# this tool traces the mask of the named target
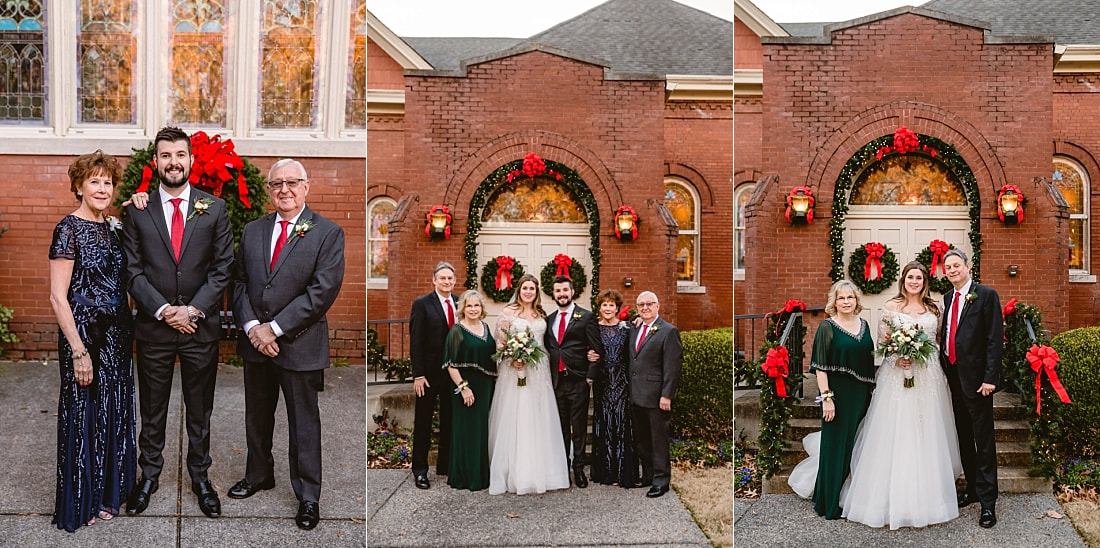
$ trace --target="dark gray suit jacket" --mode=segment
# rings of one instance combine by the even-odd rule
[[[156,192],[152,193],[147,207],[142,211],[132,205],[127,206],[123,245],[127,260],[128,290],[138,305],[138,319],[134,335],[137,340],[146,341],[176,340],[175,336],[186,336],[153,316],[162,305],[192,305],[207,316],[199,322],[193,337],[197,342],[211,342],[221,339],[220,311],[222,295],[229,285],[233,258],[233,236],[224,201],[192,186],[188,208],[190,220],[186,220],[179,264],[175,259],[162,205]],[[195,204],[198,199],[210,200],[211,204],[204,214],[196,213]]]
[[[289,237],[277,260],[274,269],[270,269],[270,252],[274,227],[279,214],[273,213],[249,223],[242,234],[235,271],[233,307],[237,325],[242,326],[253,320],[263,323],[275,320],[285,333],[277,339],[279,354],[271,360],[282,369],[297,371],[319,370],[330,366],[329,335],[326,314],[338,295],[344,274],[344,233],[341,227],[305,207],[297,223],[310,220],[314,226],[303,234]],[[246,361],[261,361],[269,359],[253,347],[246,335],[242,335],[238,340],[238,354]]]
[[[635,341],[641,329],[630,327],[628,341],[630,401],[635,405],[647,408],[658,408],[661,396],[675,400],[683,359],[683,350],[678,328],[658,317],[644,339],[639,349],[635,351]]]

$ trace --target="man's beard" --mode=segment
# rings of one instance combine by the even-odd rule
[[[169,188],[178,188],[184,186],[188,181],[190,175],[189,170],[185,168],[182,171],[182,175],[179,181],[175,182],[170,179],[166,171],[162,170],[158,170],[158,176],[162,184]]]
[[[566,296],[560,296],[556,298],[555,297],[555,301],[560,308],[564,308],[568,307],[572,299]]]

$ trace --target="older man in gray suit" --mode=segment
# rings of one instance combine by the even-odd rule
[[[319,522],[319,497],[321,486],[321,434],[317,392],[323,390],[323,370],[330,366],[329,333],[326,314],[338,295],[344,274],[344,232],[339,226],[307,208],[304,202],[311,188],[305,168],[292,158],[276,161],[268,175],[268,190],[274,199],[276,212],[248,224],[243,232],[238,253],[234,294],[235,319],[248,337],[238,339],[238,352],[245,362],[246,432],[248,453],[245,477],[228,491],[230,498],[245,498],[274,486],[272,447],[274,417],[281,388],[284,396],[289,426],[290,483],[300,503],[296,518],[298,527],[309,531]]]
[[[672,402],[675,398],[683,362],[683,348],[677,328],[659,317],[659,301],[654,293],[645,290],[635,301],[643,324],[629,331],[629,383],[636,444],[642,465],[642,484],[652,484],[646,496],[652,498],[659,497],[668,492],[671,474],[669,451],[669,425]]]

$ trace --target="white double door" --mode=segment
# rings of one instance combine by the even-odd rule
[[[912,260],[935,239],[945,241],[971,256],[971,244],[968,236],[970,223],[966,206],[851,206],[844,223],[844,246],[845,276],[847,277],[850,255],[856,248],[871,242],[879,242],[889,248],[897,258],[899,269]],[[890,287],[876,295],[864,295],[862,317],[868,321],[875,336],[883,305],[897,294],[897,280],[893,279]],[[942,294],[933,293],[933,298],[942,303]]]
[[[583,265],[588,282],[584,291],[575,301],[585,308],[590,308],[592,267],[589,249],[590,241],[589,226],[585,224],[541,223],[485,223],[478,235],[477,253],[479,284],[482,270],[489,260],[502,255],[510,256],[528,272],[538,278],[543,267],[558,254],[566,254]],[[506,303],[495,303],[491,299],[486,304],[489,326],[495,326],[496,318]],[[543,293],[540,288],[539,292],[543,308],[548,314],[557,309],[552,297]]]

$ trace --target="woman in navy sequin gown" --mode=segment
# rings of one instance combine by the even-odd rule
[[[635,487],[638,480],[638,460],[635,452],[630,409],[627,363],[627,335],[626,324],[620,321],[618,316],[622,303],[622,296],[614,290],[605,290],[598,295],[598,337],[590,336],[589,361],[594,362],[590,368],[589,378],[593,381],[595,398],[594,411],[594,436],[592,474],[593,480],[606,485],[618,485],[625,488]]]
[[[124,281],[124,259],[120,243],[121,227],[103,215],[114,197],[115,183],[120,180],[121,166],[114,158],[99,151],[79,157],[69,168],[71,188],[81,205],[56,226],[50,250],[50,300],[60,328],[58,348],[61,385],[58,406],[57,484],[53,524],[70,532],[99,518],[105,520],[117,514],[133,484],[136,469],[134,387],[131,359],[131,323]]]

